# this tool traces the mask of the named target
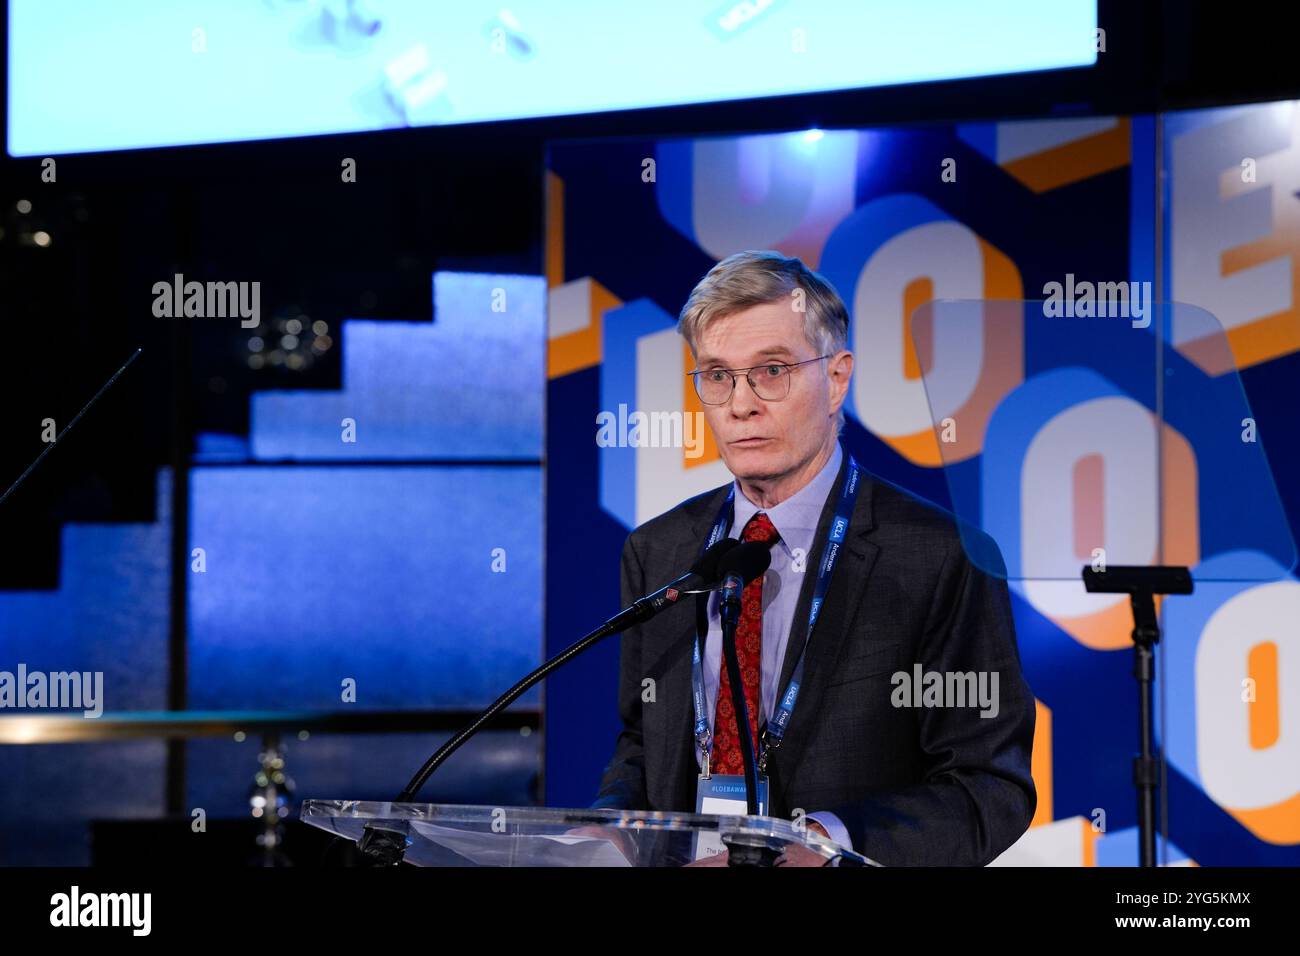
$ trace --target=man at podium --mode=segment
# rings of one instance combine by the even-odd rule
[[[985,865],[1026,831],[1037,803],[1030,767],[1035,701],[1022,674],[1006,582],[973,565],[950,515],[865,471],[838,441],[855,356],[847,349],[847,308],[827,281],[797,259],[770,252],[741,252],[720,262],[698,283],[682,310],[678,327],[694,357],[693,383],[732,483],[694,497],[635,529],[626,539],[621,562],[622,606],[670,580],[722,534],[771,547],[771,567],[743,588],[736,638],[746,715],[737,714],[723,657],[718,593],[684,601],[622,635],[619,704],[622,726],[594,807],[744,813],[744,799],[726,800],[744,780],[739,734],[751,734],[767,816],[795,819],[840,844],[885,865]]]

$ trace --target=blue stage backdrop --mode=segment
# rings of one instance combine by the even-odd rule
[[[551,654],[617,609],[619,555],[629,530],[687,498],[730,481],[711,438],[640,445],[622,425],[632,413],[690,416],[700,410],[684,376],[692,360],[674,325],[689,290],[715,262],[744,248],[774,249],[799,257],[833,281],[850,308],[850,344],[860,363],[847,405],[846,445],[868,469],[946,508],[1003,529],[1006,541],[1050,552],[1077,570],[1091,559],[1075,536],[1049,533],[1096,520],[1097,545],[1194,567],[1196,594],[1165,602],[1158,732],[1168,755],[1166,863],[1183,864],[1300,864],[1300,597],[1289,530],[1300,525],[1300,436],[1293,385],[1300,373],[1300,229],[1292,212],[1300,147],[1300,104],[1284,103],[1184,114],[788,133],[707,139],[554,144],[548,162],[547,637]],[[1023,665],[1038,703],[1033,768],[1040,801],[1032,827],[999,862],[1121,866],[1136,862],[1132,759],[1138,727],[1125,597],[1085,594],[1076,582],[1011,581]],[[1029,307],[975,315],[976,349],[954,348],[953,325],[916,329],[927,304],[950,300],[1039,300],[1074,282],[1136,282],[1151,295],[1217,316],[1225,362],[1198,362],[1193,343],[1177,341],[1168,394],[1189,382],[1229,398],[1203,417],[1166,407],[1162,426],[1163,484],[1128,488],[1121,473],[1132,466],[1093,425],[1107,401],[1131,408],[1152,432],[1154,387],[1131,359],[1116,383],[1069,368],[1093,360],[1061,353]],[[618,640],[611,641],[548,682],[546,799],[557,805],[589,804],[615,742]],[[941,447],[925,388],[936,374],[967,385],[952,401],[977,410],[979,426],[955,451]],[[1121,528],[1101,517],[1160,510],[1177,520]],[[628,443],[597,442],[602,412]],[[1060,460],[1031,454],[1031,440],[1051,438]],[[1089,345],[1099,363],[1112,359],[1100,335]]]

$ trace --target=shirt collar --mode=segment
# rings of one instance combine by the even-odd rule
[[[764,511],[781,537],[782,542],[788,551],[794,547],[793,539],[811,538],[817,526],[826,502],[839,472],[843,456],[840,443],[837,439],[832,456],[812,480],[792,496],[772,508],[762,509],[749,500],[743,492],[738,479],[733,479],[734,493],[734,517],[732,533],[737,539],[748,522],[757,512]]]

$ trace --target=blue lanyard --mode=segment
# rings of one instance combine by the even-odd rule
[[[826,593],[840,550],[848,529],[860,486],[860,468],[850,454],[847,473],[821,556],[817,579],[809,612],[809,621],[804,643],[789,683],[778,701],[772,721],[763,728],[758,761],[759,773],[765,772],[769,752],[779,747],[789,724],[803,678],[805,652]],[[697,638],[694,645],[692,665],[692,692],[695,718],[694,727],[695,740],[704,754],[706,769],[709,764],[712,741],[707,718],[707,699],[705,691],[701,656],[707,630],[707,617],[697,617]],[[703,548],[704,552],[728,533],[734,520],[734,482]]]

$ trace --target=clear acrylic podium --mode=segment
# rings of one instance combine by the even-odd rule
[[[787,820],[761,817],[666,812],[316,800],[305,800],[299,815],[305,822],[353,842],[361,839],[367,824],[405,836],[404,862],[421,866],[579,867],[592,866],[676,867],[692,862],[699,853],[717,852],[726,847],[758,850],[763,847],[778,854],[788,845],[800,845],[826,858],[844,856],[839,864],[877,865],[873,862]]]

